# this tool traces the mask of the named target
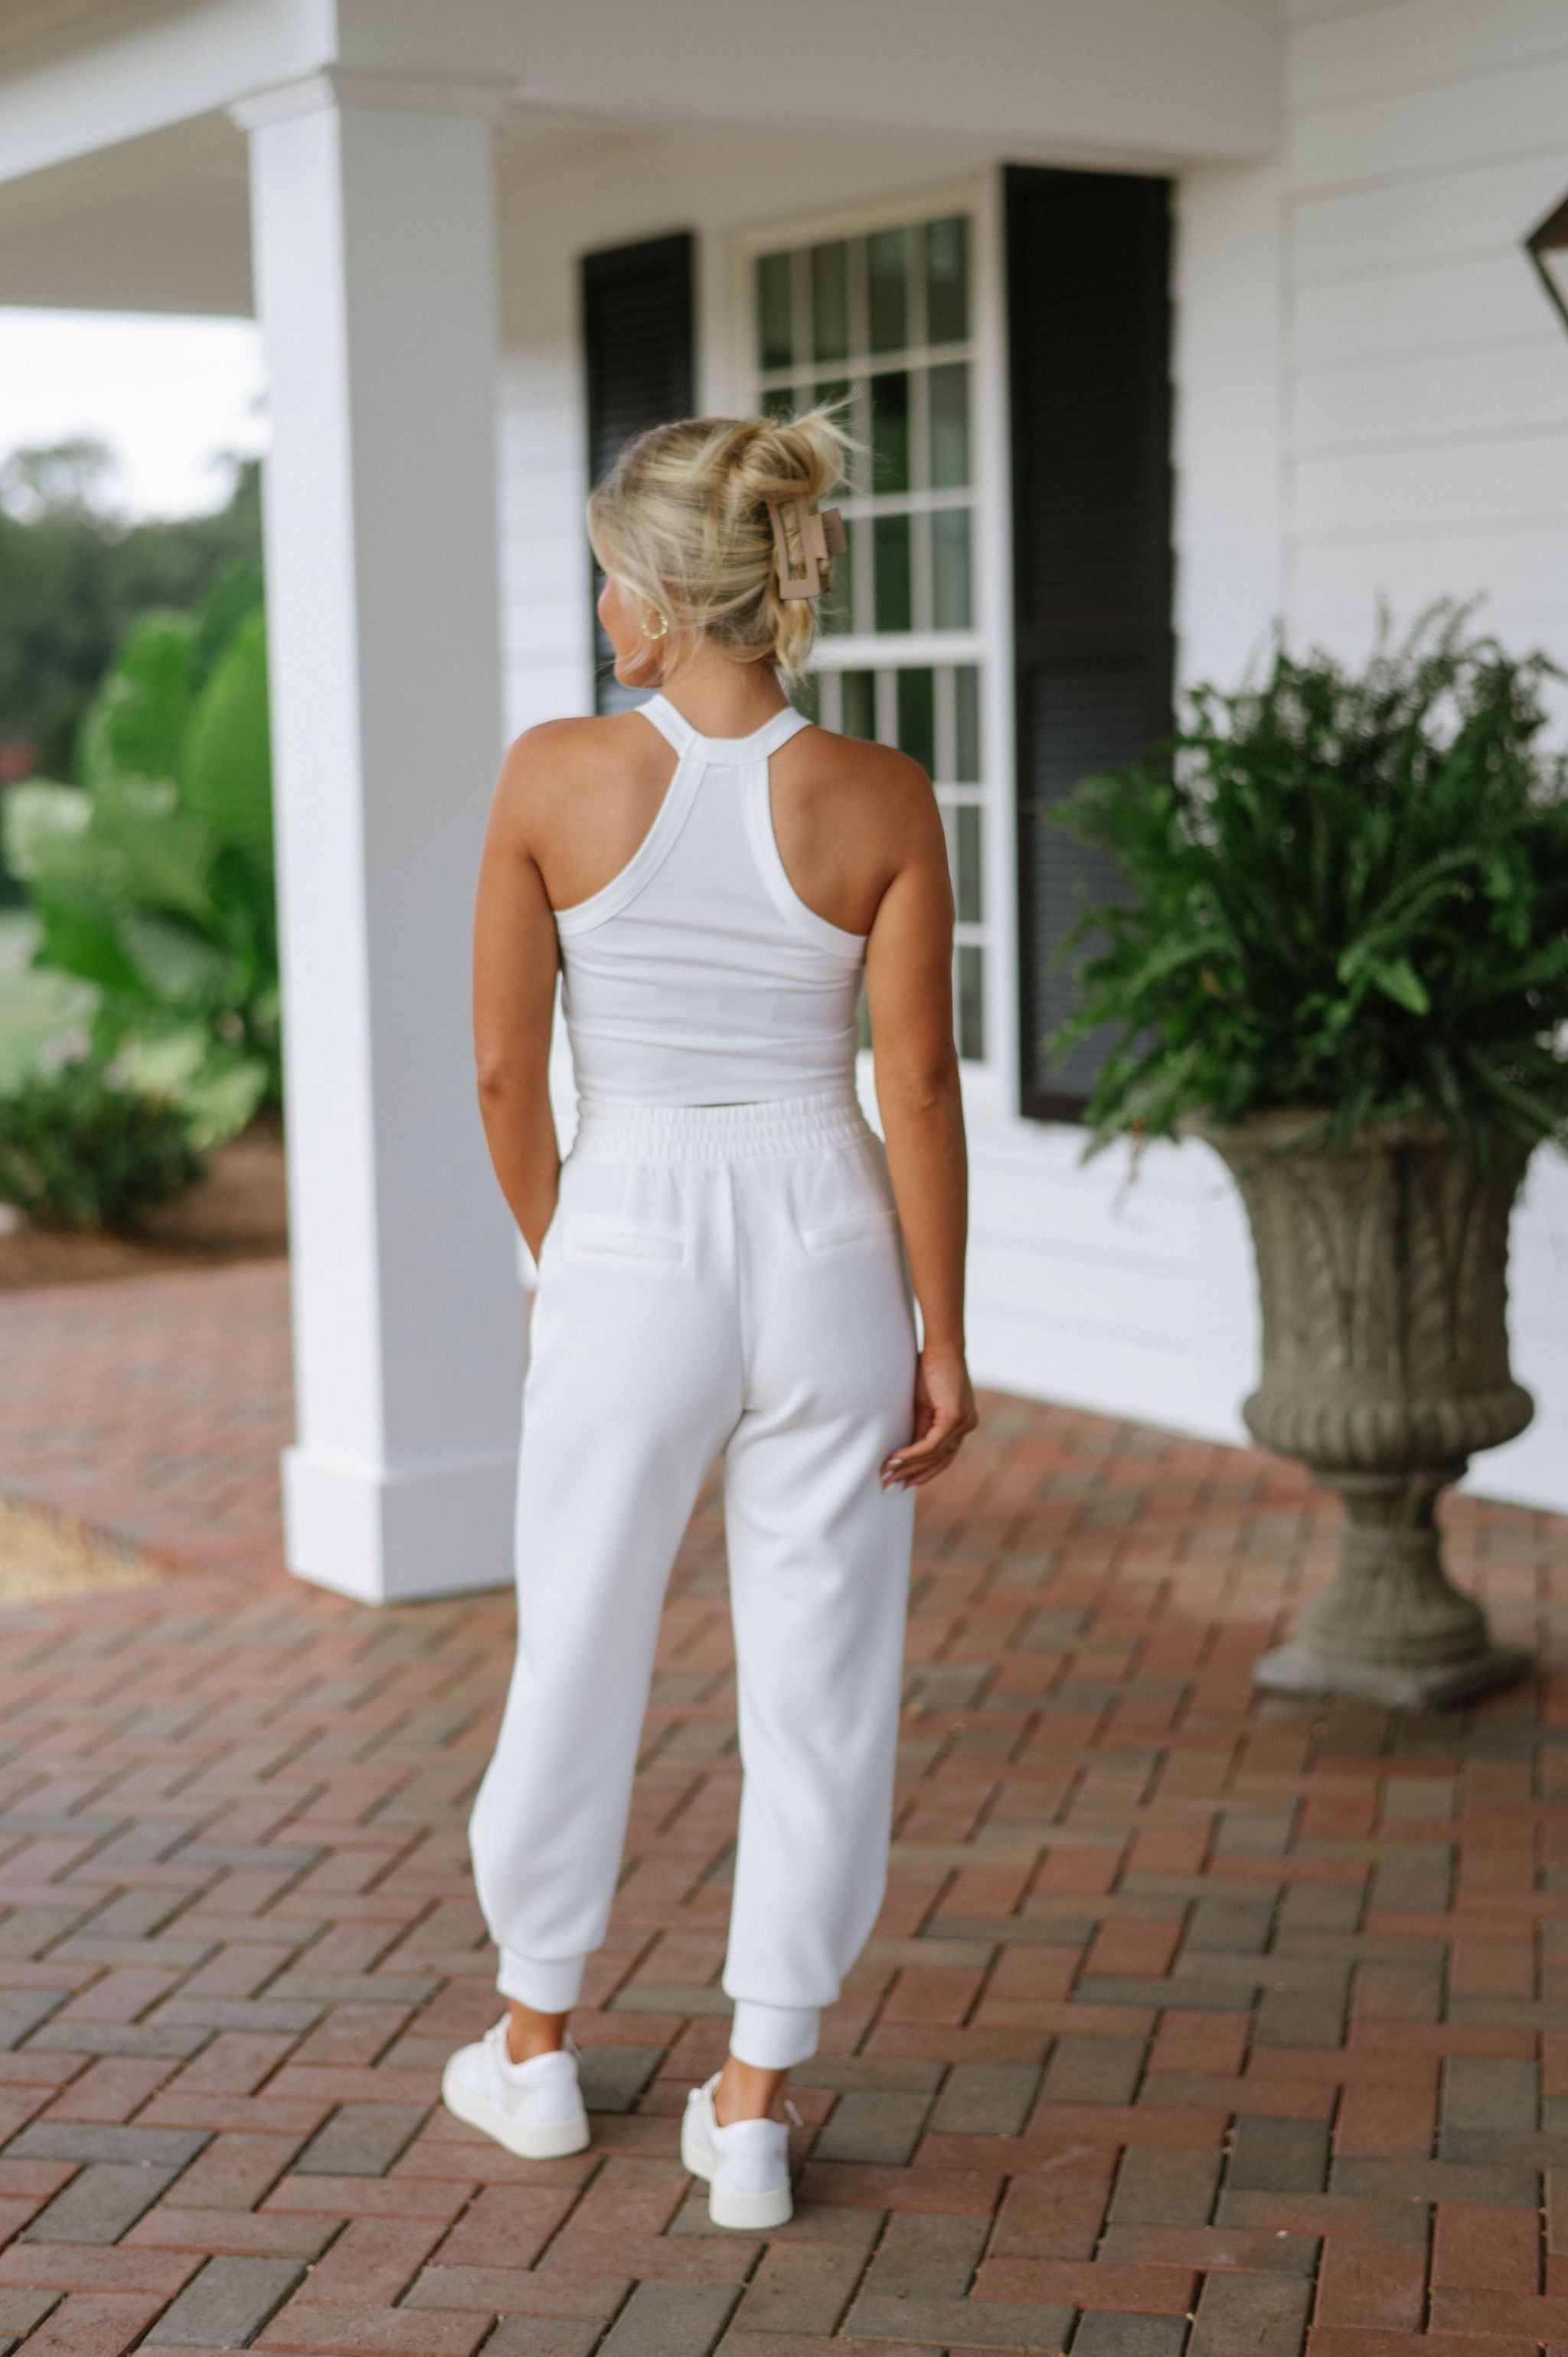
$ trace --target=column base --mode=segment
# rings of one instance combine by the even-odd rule
[[[288,1567],[296,1577],[368,1604],[398,1603],[510,1586],[513,1577],[513,1537],[516,1462],[514,1451],[379,1474],[313,1457],[292,1448],[283,1457],[285,1553]]]
[[[1253,1672],[1255,1684],[1269,1691],[1300,1695],[1341,1695],[1392,1709],[1421,1712],[1455,1705],[1522,1680],[1533,1672],[1536,1657],[1523,1648],[1488,1644],[1465,1661],[1442,1665],[1420,1666],[1335,1660],[1316,1654],[1305,1643],[1294,1642],[1277,1647],[1260,1658]]]

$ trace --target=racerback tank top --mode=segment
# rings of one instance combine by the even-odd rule
[[[640,710],[679,754],[677,768],[647,835],[628,865],[593,898],[555,913],[564,970],[563,1001],[580,1094],[585,1103],[694,1105],[778,1101],[852,1086],[865,938],[842,931],[806,908],[789,881],[774,836],[769,796],[768,757],[808,723],[794,710],[782,711],[746,738],[703,737],[660,695]]]

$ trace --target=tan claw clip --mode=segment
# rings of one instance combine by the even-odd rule
[[[767,500],[774,533],[779,596],[786,600],[815,597],[832,584],[831,557],[847,553],[849,540],[838,509],[810,509],[803,498],[781,501]]]

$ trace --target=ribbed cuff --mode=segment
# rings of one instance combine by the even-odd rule
[[[746,2000],[736,2001],[729,2050],[737,2060],[752,2067],[768,2070],[785,2070],[810,2059],[817,2050],[821,2014],[817,2008],[785,2008]]]
[[[582,1957],[548,1961],[532,1959],[505,1948],[501,1949],[497,1985],[500,1993],[539,2013],[556,2014],[569,2012],[578,2001],[585,1960]]]

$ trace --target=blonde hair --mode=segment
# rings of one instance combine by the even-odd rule
[[[802,669],[817,631],[816,601],[779,597],[768,500],[820,500],[843,476],[849,438],[828,414],[814,411],[788,423],[763,418],[689,420],[652,428],[627,445],[586,503],[590,541],[603,568],[667,622],[672,644],[701,633],[742,662],[770,662],[789,683]]]

